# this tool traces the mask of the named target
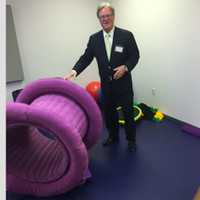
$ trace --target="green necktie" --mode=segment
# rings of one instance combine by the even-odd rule
[[[110,60],[111,52],[111,44],[110,39],[111,35],[110,34],[106,34],[105,37],[105,43],[106,49],[108,60]]]

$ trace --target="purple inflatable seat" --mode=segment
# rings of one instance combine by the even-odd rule
[[[82,88],[74,83],[62,79],[52,78],[48,78],[35,81],[26,86],[17,98],[15,103],[8,103],[7,108],[7,190],[17,193],[38,196],[49,196],[64,193],[83,183],[87,177],[88,165],[88,152],[93,145],[96,144],[101,132],[102,124],[102,120],[100,111],[96,103],[90,95]]]
[[[183,131],[190,134],[194,136],[200,137],[200,128],[197,127],[187,123],[185,123],[182,127],[182,131]]]

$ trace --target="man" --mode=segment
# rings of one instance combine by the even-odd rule
[[[101,3],[97,10],[97,15],[103,30],[100,31],[90,36],[85,52],[79,59],[73,68],[70,74],[64,77],[66,79],[73,79],[83,71],[92,61],[95,56],[98,66],[101,83],[101,88],[104,99],[104,108],[106,125],[109,132],[109,136],[103,144],[105,147],[119,141],[119,135],[118,113],[116,109],[117,106],[122,106],[125,122],[125,130],[128,143],[128,151],[136,151],[136,129],[134,120],[133,103],[133,89],[132,85],[131,70],[137,65],[139,58],[139,51],[133,35],[132,33],[114,26],[115,10],[108,2],[104,3]]]

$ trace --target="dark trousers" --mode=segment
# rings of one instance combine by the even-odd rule
[[[119,106],[123,107],[122,108],[123,113],[125,121],[125,125],[124,126],[126,134],[126,137],[128,141],[132,141],[135,142],[136,138],[136,125],[134,121],[134,117],[133,100],[133,95],[128,94],[120,95],[113,94],[111,89],[111,92],[107,93],[107,96],[105,93],[104,102],[104,114],[105,118],[106,126],[109,132],[109,137],[113,139],[117,139],[119,136],[119,127],[118,118],[119,120],[118,111],[115,109]]]

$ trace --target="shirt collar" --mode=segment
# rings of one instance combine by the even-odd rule
[[[114,32],[115,27],[113,27],[111,31],[108,33],[103,30],[104,39],[106,35],[109,34],[110,34],[110,37],[113,38]]]

